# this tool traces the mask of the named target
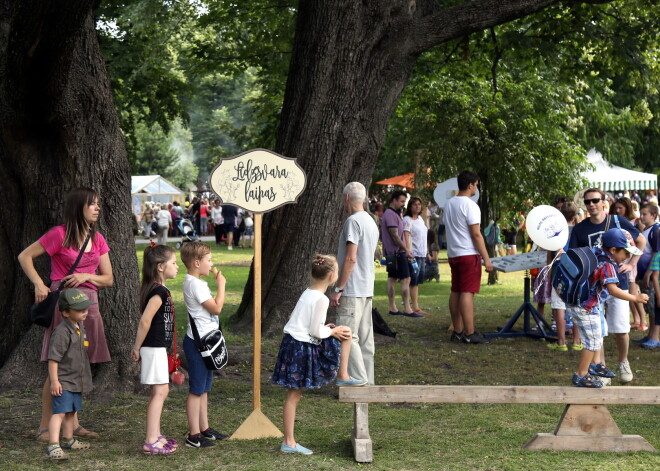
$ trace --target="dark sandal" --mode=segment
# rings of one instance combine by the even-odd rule
[[[87,430],[82,426],[81,425],[75,429],[73,433],[75,437],[90,439],[97,439],[99,438],[99,434],[95,432]]]
[[[176,452],[176,449],[172,448],[170,445],[161,443],[160,440],[158,440],[152,444],[145,442],[144,441],[143,446],[147,448],[146,451],[143,447],[143,453],[146,455],[166,455],[164,456],[170,455]]]
[[[596,364],[590,364],[588,373],[592,375],[609,378],[613,378],[617,375],[614,372],[601,362]]]
[[[592,375],[588,374],[582,377],[580,377],[575,373],[572,381],[574,385],[578,387],[595,388],[601,388],[604,386],[600,380],[595,379]]]
[[[38,441],[46,443],[50,443],[49,437],[49,433],[48,428],[44,429],[38,429],[36,434],[35,437]]]

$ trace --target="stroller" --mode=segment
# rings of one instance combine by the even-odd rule
[[[176,250],[180,249],[183,244],[187,242],[200,241],[200,239],[198,236],[190,219],[183,218],[178,221],[178,228],[182,236],[182,240],[176,243]]]

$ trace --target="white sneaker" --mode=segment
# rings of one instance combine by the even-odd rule
[[[600,380],[603,386],[610,386],[611,384],[611,378],[603,377],[599,377],[598,379]]]
[[[231,250],[229,251],[233,250],[233,247],[232,246],[228,246],[228,250]]]
[[[618,363],[617,375],[622,383],[627,383],[633,381],[633,375],[628,361],[623,362]]]

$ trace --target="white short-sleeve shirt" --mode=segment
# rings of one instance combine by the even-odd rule
[[[184,302],[188,312],[193,318],[200,336],[200,338],[219,327],[219,320],[218,316],[213,315],[201,305],[206,301],[214,298],[206,282],[187,273],[184,278],[183,289]],[[189,322],[187,333],[188,337],[194,339],[191,327]]]
[[[443,220],[446,229],[447,249],[448,258],[470,255],[477,255],[480,253],[476,249],[470,235],[470,231],[469,226],[481,223],[481,214],[479,206],[467,196],[455,196],[447,201],[444,210],[444,215]]]

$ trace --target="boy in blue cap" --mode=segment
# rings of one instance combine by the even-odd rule
[[[48,367],[52,399],[52,414],[49,424],[49,444],[46,452],[50,459],[64,460],[69,458],[63,450],[89,449],[89,444],[80,441],[73,437],[73,425],[75,412],[82,410],[82,393],[92,390],[92,376],[87,351],[88,344],[83,323],[88,313],[88,308],[93,304],[84,292],[74,288],[63,290],[59,299],[59,309],[65,321],[59,324],[52,332],[48,357]],[[60,427],[62,431],[62,444],[59,443]]]
[[[608,295],[628,301],[646,303],[649,295],[643,294],[631,295],[617,286],[618,282],[617,272],[618,264],[622,263],[632,255],[639,255],[640,251],[635,246],[631,236],[625,230],[614,228],[604,233],[601,240],[602,248],[592,248],[599,261],[597,267],[589,278],[590,291],[589,296],[580,306],[567,306],[571,313],[574,323],[578,328],[585,348],[580,353],[578,367],[572,378],[573,385],[580,387],[600,388],[604,384],[599,380],[591,375],[607,377],[613,376],[613,372],[601,364],[594,364],[603,343],[602,329],[600,316],[604,302]]]

